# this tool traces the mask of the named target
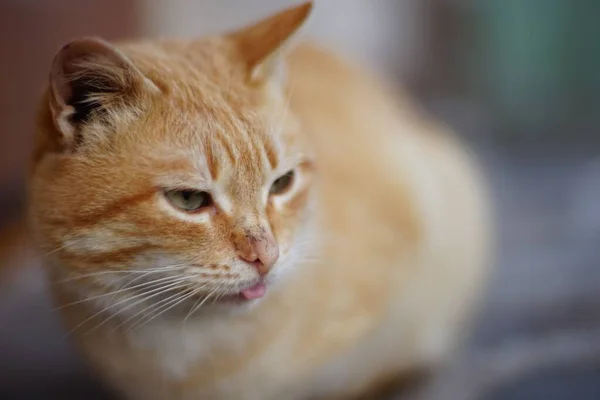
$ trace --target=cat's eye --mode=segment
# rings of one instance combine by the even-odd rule
[[[170,190],[165,192],[165,196],[173,206],[187,212],[196,212],[211,205],[212,205],[212,199],[209,193],[203,191],[187,190]]]
[[[290,170],[285,174],[280,177],[274,181],[270,189],[269,194],[274,195],[281,194],[287,191],[292,185],[294,180],[295,174],[294,170]]]

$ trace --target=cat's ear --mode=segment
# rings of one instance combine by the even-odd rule
[[[252,83],[259,84],[266,81],[280,71],[283,61],[283,53],[290,38],[294,35],[307,19],[313,7],[312,1],[307,1],[300,5],[283,11],[233,33],[232,36],[235,41],[246,64],[249,79]]]
[[[50,71],[48,100],[51,113],[56,127],[60,134],[63,147],[69,147],[78,143],[81,139],[81,129],[84,124],[103,118],[108,111],[116,107],[123,107],[134,101],[144,90],[158,90],[122,52],[103,40],[95,38],[84,38],[72,42],[64,46],[55,57]]]

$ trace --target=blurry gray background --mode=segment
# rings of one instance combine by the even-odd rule
[[[600,35],[600,2],[592,0],[317,0],[315,13],[304,33],[377,71],[395,83],[405,85],[424,107],[453,127],[478,154],[489,176],[498,210],[499,247],[496,273],[470,346],[459,363],[440,378],[439,386],[448,389],[442,399],[466,400],[474,391],[481,399],[600,399],[600,350],[596,340],[600,331],[600,50],[597,39]],[[84,35],[100,35],[110,39],[138,36],[196,36],[238,26],[294,3],[286,0],[91,0],[84,2],[73,0],[0,0],[0,118],[2,122],[0,140],[0,246],[3,270],[0,291],[0,399],[29,399],[102,398],[97,388],[84,373],[61,334],[45,295],[35,256],[17,234],[19,217],[24,206],[23,180],[32,133],[32,115],[53,54],[67,40]]]

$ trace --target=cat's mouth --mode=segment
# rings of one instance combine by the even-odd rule
[[[266,285],[263,281],[259,281],[258,283],[246,289],[244,289],[240,292],[239,296],[245,300],[252,300],[256,299],[261,298],[266,294],[267,289]]]
[[[239,292],[222,296],[219,296],[217,302],[232,303],[240,302],[241,303],[254,300],[259,299],[265,296],[267,292],[267,285],[262,279],[248,287],[240,290]]]

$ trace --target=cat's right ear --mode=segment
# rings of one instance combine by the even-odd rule
[[[48,100],[53,122],[60,135],[61,147],[66,149],[74,147],[82,141],[81,129],[85,124],[98,121],[105,117],[108,111],[117,107],[125,107],[146,90],[158,90],[122,52],[103,40],[95,38],[84,38],[72,42],[64,46],[55,57],[50,71]]]
[[[244,28],[231,33],[230,36],[237,45],[247,69],[249,83],[261,85],[282,71],[283,55],[288,46],[290,40],[304,24],[310,15],[313,5],[312,0],[305,0],[302,4],[285,10]]]

